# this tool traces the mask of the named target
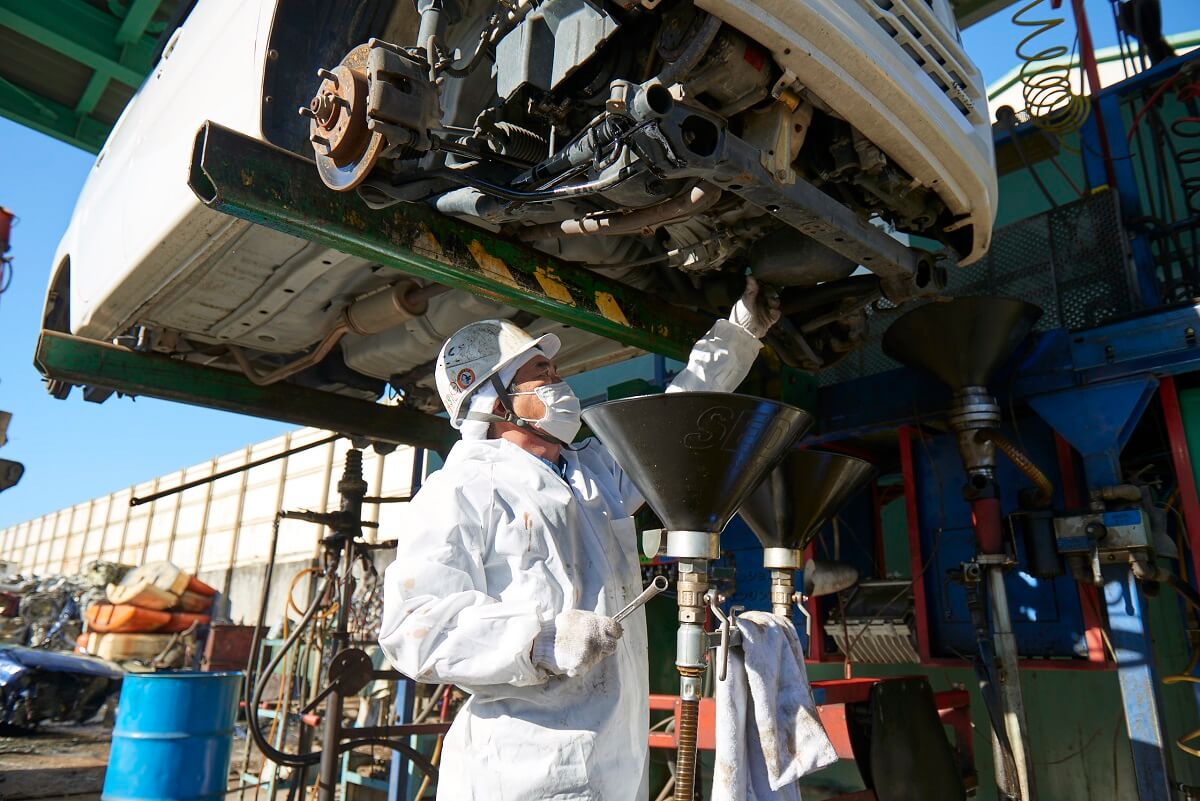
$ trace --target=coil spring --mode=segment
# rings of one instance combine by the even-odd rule
[[[1064,23],[1064,18],[1032,19],[1027,17],[1046,0],[1033,0],[1020,8],[1011,18],[1014,25],[1025,28],[1036,28],[1016,46],[1016,55],[1021,61],[1020,77],[1026,114],[1039,128],[1060,136],[1072,133],[1082,128],[1090,115],[1091,101],[1089,97],[1075,93],[1071,86],[1071,60],[1062,60],[1071,50],[1065,45],[1047,46],[1036,52],[1031,52],[1033,42]]]
[[[491,126],[487,132],[489,140],[497,153],[531,163],[538,163],[548,156],[548,146],[546,138],[527,128],[508,122],[501,121]]]

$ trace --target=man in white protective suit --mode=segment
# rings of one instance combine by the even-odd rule
[[[437,801],[636,801],[647,794],[648,644],[643,609],[618,623],[611,618],[642,591],[634,515],[644,500],[602,444],[592,438],[570,445],[580,428],[580,403],[557,373],[553,359],[561,344],[554,334],[534,338],[508,321],[488,320],[467,325],[445,342],[436,364],[437,385],[453,426],[462,433],[441,470],[431,474],[409,505],[396,560],[387,568],[380,645],[395,668],[417,681],[456,684],[471,693],[445,738],[438,781]],[[752,278],[727,320],[719,320],[695,345],[688,362],[666,391],[732,391],[748,373],[767,330],[779,319],[777,302],[765,302]]]

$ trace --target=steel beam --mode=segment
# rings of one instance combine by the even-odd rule
[[[422,204],[401,203],[382,210],[369,209],[356,194],[331,191],[320,180],[313,164],[304,158],[207,121],[197,134],[189,180],[192,189],[207,207],[458,289],[468,291],[625,344],[682,360],[713,321],[707,317],[567,263],[435,211]]]
[[[143,38],[122,46],[116,40],[121,27],[121,21],[81,0],[0,0],[0,24],[91,68],[107,72],[115,79],[133,87],[138,87],[153,65],[155,41]]]
[[[67,107],[47,98],[38,96],[0,77],[0,114],[20,124],[92,153],[98,153],[107,137],[111,127],[89,116],[79,114]]]
[[[100,385],[126,394],[150,397],[295,423],[380,442],[430,448],[445,453],[458,437],[444,419],[402,407],[384,405],[290,384],[257,386],[238,373],[202,366],[157,354],[144,353],[56,332],[42,331],[33,363],[44,376],[73,384]]]
[[[119,45],[127,45],[138,41],[146,31],[154,15],[162,3],[162,0],[132,0],[120,25],[114,37],[114,41]]]

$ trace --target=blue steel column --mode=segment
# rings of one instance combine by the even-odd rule
[[[1110,635],[1118,667],[1118,676],[1134,765],[1139,799],[1143,801],[1155,801],[1172,798],[1157,691],[1158,682],[1155,670],[1143,600],[1131,570],[1123,564],[1103,566],[1102,572]]]
[[[409,793],[408,785],[409,781],[408,760],[399,751],[392,751],[388,790],[388,801],[407,801]],[[416,683],[409,679],[396,681],[396,694],[392,717],[394,724],[402,724],[410,722],[412,700]]]
[[[1166,748],[1153,651],[1143,600],[1131,569],[1124,563],[1101,567],[1110,636],[1117,663],[1117,673],[1140,801],[1164,801],[1174,797],[1166,760]],[[1152,398],[1158,383],[1152,376],[1134,378],[1029,397],[1031,407],[1082,455],[1089,490],[1121,483],[1119,455]]]

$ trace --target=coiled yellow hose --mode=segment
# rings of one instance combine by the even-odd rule
[[[1014,25],[1034,29],[1017,46],[1015,53],[1021,61],[1020,77],[1026,113],[1036,126],[1050,133],[1061,136],[1078,131],[1086,123],[1091,111],[1091,98],[1076,93],[1071,86],[1072,65],[1068,56],[1070,48],[1065,45],[1046,45],[1044,38],[1041,45],[1034,42],[1064,23],[1063,17],[1032,19],[1029,15],[1046,0],[1033,0],[1020,8],[1011,18]]]

